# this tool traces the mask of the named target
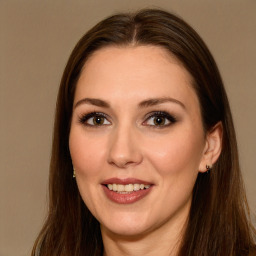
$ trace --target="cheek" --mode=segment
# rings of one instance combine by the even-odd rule
[[[147,142],[145,149],[147,153],[148,158],[158,171],[163,175],[171,175],[179,173],[185,171],[192,172],[197,172],[199,168],[200,161],[202,157],[203,143],[203,139],[201,134],[196,134],[191,131],[185,132],[181,130],[181,131],[169,136],[156,138],[149,143],[155,147],[150,146]]]
[[[70,133],[69,144],[70,152],[73,164],[76,169],[78,173],[84,176],[89,177],[97,176],[98,172],[102,169],[103,161],[105,154],[104,148],[106,148],[104,139],[100,137],[96,138],[92,136],[85,135],[84,131],[76,128],[72,128]]]
[[[97,212],[97,205],[100,205],[99,198],[95,195],[97,195],[97,189],[98,187],[94,185],[99,183],[99,178],[101,173],[104,168],[104,164],[103,160],[106,153],[101,149],[105,148],[105,140],[101,138],[102,139],[97,139],[96,137],[90,136],[82,129],[75,126],[71,128],[69,140],[69,147],[72,160],[74,166],[76,170],[76,180],[80,194],[88,208],[92,212]]]

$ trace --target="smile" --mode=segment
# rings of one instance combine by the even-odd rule
[[[139,184],[129,184],[125,185],[121,184],[108,184],[106,185],[109,190],[119,193],[123,193],[124,194],[132,192],[146,189],[150,188],[151,185]]]
[[[133,178],[120,179],[118,178],[113,178],[106,180],[101,184],[104,192],[107,198],[111,201],[118,204],[129,204],[134,203],[144,198],[149,195],[152,190],[152,189],[155,185],[150,182],[141,180]]]

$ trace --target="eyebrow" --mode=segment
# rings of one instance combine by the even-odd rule
[[[139,107],[143,108],[145,107],[149,107],[161,104],[168,102],[175,103],[179,105],[183,108],[185,109],[185,105],[183,103],[176,99],[168,97],[163,97],[161,98],[155,98],[149,99],[142,101],[139,105]]]
[[[139,103],[139,105],[138,105],[140,108],[144,108],[153,106],[161,104],[168,102],[175,103],[179,105],[183,108],[185,109],[185,105],[181,102],[176,99],[168,97],[163,97],[161,98],[154,98],[145,100]],[[104,100],[92,98],[85,98],[80,100],[75,104],[74,108],[78,107],[79,105],[86,104],[97,106],[99,107],[110,108],[110,104]]]
[[[82,104],[87,104],[97,106],[99,107],[110,108],[110,104],[107,102],[99,99],[91,98],[85,98],[80,100],[75,104],[74,108],[75,108]]]

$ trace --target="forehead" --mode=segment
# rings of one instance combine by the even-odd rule
[[[78,81],[75,96],[75,101],[82,97],[90,97],[117,100],[124,102],[130,100],[137,101],[142,100],[147,97],[149,98],[156,97],[173,97],[185,101],[190,98],[197,102],[197,98],[194,90],[192,86],[192,78],[190,74],[176,58],[170,54],[163,48],[155,46],[135,46],[117,47],[111,46],[99,50],[93,53],[84,65],[81,75]]]

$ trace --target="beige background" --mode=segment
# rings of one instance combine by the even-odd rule
[[[1,38],[0,44],[1,64],[0,83],[1,87],[0,100],[0,134],[1,138],[0,167],[1,172],[0,183],[0,229],[0,256],[20,256],[29,255],[33,242],[41,226],[46,212],[47,191],[47,181],[53,123],[53,116],[57,89],[64,66],[74,45],[87,29],[106,16],[121,10],[133,10],[143,7],[159,6],[178,14],[186,20],[196,29],[206,42],[215,57],[223,77],[230,100],[236,126],[242,167],[251,207],[256,212],[255,196],[256,192],[255,182],[256,130],[256,31],[256,0],[217,0],[213,1],[209,0],[161,0],[155,1],[129,0],[67,1],[61,0],[49,1],[29,0],[24,1],[0,0],[0,14]]]

